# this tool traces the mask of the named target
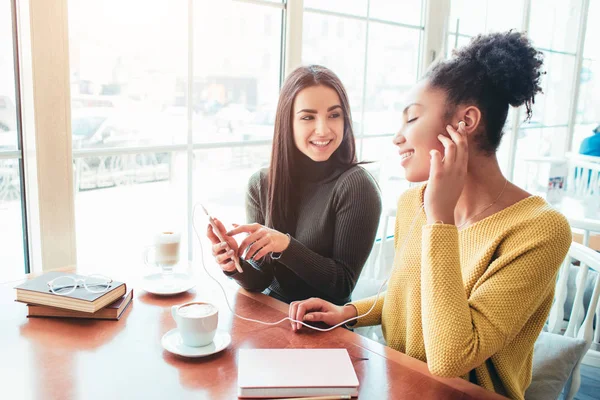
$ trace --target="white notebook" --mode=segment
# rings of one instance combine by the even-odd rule
[[[350,358],[346,349],[240,349],[238,353],[238,397],[250,398],[316,396],[339,395],[346,395],[357,396],[359,383]]]

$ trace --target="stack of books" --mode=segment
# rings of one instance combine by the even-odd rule
[[[16,301],[26,303],[28,310],[28,317],[50,317],[73,318],[118,320],[129,305],[133,297],[133,290],[127,288],[125,283],[113,281],[105,292],[98,293],[89,291],[81,285],[69,294],[54,294],[47,283],[59,277],[69,276],[75,279],[82,279],[86,277],[70,273],[53,271],[32,279],[16,287]]]

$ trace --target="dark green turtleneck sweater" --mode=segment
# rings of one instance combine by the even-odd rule
[[[297,217],[295,232],[282,232],[291,234],[291,242],[278,260],[265,257],[261,263],[242,261],[244,273],[227,273],[247,290],[262,291],[287,303],[312,297],[319,297],[339,305],[349,302],[351,295],[374,241],[381,212],[381,201],[378,187],[371,175],[361,166],[342,167],[331,159],[324,162],[315,162],[301,154],[300,161],[302,177],[294,177],[294,195],[298,200]],[[265,224],[265,215],[267,208],[267,169],[261,169],[249,179],[246,201],[247,223]]]

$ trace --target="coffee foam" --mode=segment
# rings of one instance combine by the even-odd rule
[[[179,243],[181,240],[181,234],[177,232],[169,231],[165,231],[156,235],[154,239],[154,243],[157,244],[162,244]]]
[[[193,303],[188,305],[183,306],[178,309],[178,313],[182,316],[186,317],[197,318],[204,317],[213,314],[217,311],[217,308],[211,304],[203,303]]]

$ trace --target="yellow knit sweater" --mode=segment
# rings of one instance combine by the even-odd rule
[[[538,196],[529,197],[460,231],[453,225],[426,225],[426,216],[421,208],[425,186],[407,190],[399,199],[395,230],[395,260],[387,292],[381,295],[374,310],[368,315],[358,320],[357,326],[382,324],[383,333],[389,346],[410,356],[425,361],[433,374],[448,377],[461,377],[486,388],[514,399],[522,399],[531,379],[533,346],[546,320],[552,303],[556,276],[572,240],[571,231],[567,220]],[[376,297],[353,302],[360,315],[368,311]],[[415,223],[407,239],[413,219]]]

